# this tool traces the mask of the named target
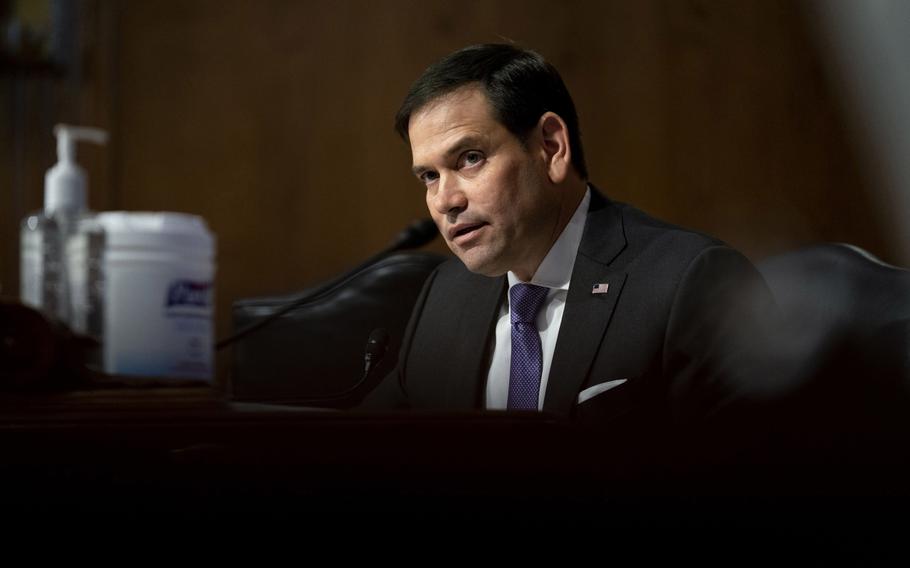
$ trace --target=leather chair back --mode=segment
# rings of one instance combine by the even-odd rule
[[[774,376],[784,387],[778,394],[788,412],[776,415],[775,419],[790,421],[795,428],[823,433],[826,437],[874,434],[867,441],[910,436],[910,271],[887,264],[860,248],[851,245],[827,243],[800,249],[766,259],[758,264],[781,309],[782,322],[773,335],[769,355],[775,358]]]
[[[445,256],[426,252],[406,252],[388,256],[342,280],[308,304],[293,310],[239,340],[233,347],[233,362],[229,394],[232,400],[312,405],[346,408],[357,404],[395,365],[403,334],[413,306],[425,280]],[[274,312],[307,291],[293,295],[251,298],[235,302],[233,308],[233,329],[240,329]],[[390,337],[385,356],[363,384],[357,385],[363,376],[365,348],[371,331],[385,327]]]

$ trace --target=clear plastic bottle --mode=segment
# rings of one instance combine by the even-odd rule
[[[85,172],[75,161],[76,141],[83,140],[104,145],[108,135],[100,129],[58,125],[53,129],[57,139],[58,162],[47,173],[45,179],[44,210],[30,215],[22,221],[20,236],[20,295],[23,303],[39,309],[47,315],[69,324],[71,315],[66,256],[67,241],[76,230],[80,220],[87,212],[87,181]]]

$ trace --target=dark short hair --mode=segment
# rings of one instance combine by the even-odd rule
[[[466,47],[449,55],[427,68],[410,89],[395,117],[395,129],[404,140],[409,142],[408,130],[411,115],[439,98],[471,83],[480,83],[491,105],[496,119],[521,141],[525,142],[542,115],[549,111],[558,114],[567,124],[573,165],[582,178],[587,179],[587,171],[583,153],[576,109],[569,93],[557,70],[538,53],[507,44],[484,44]]]

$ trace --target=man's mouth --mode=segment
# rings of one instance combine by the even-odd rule
[[[479,222],[475,223],[465,223],[456,225],[450,228],[448,232],[449,240],[455,242],[462,242],[472,238],[475,232],[487,224],[483,222]]]

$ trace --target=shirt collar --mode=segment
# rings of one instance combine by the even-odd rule
[[[577,253],[581,240],[590,202],[590,186],[588,186],[584,196],[570,220],[541,263],[530,281],[533,284],[550,288],[568,290]],[[512,271],[507,272],[509,287],[522,282]]]

